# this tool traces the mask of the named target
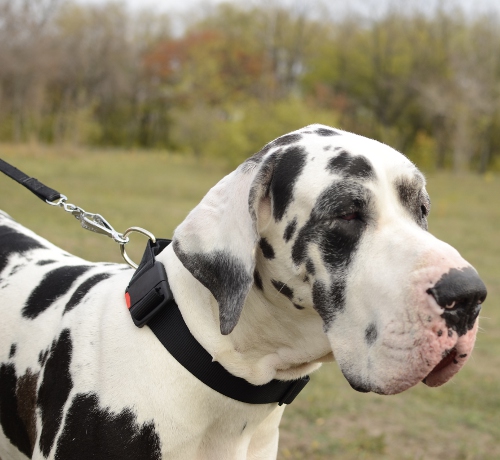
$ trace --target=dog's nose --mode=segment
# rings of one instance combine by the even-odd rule
[[[475,270],[471,267],[467,267],[462,269],[451,269],[448,273],[444,274],[438,282],[431,288],[427,290],[427,293],[433,296],[439,306],[443,307],[444,311],[441,316],[445,319],[447,327],[456,331],[459,336],[466,334],[472,328],[479,313],[487,294],[486,288],[483,282]]]

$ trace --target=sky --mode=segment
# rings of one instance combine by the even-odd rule
[[[228,0],[120,0],[132,9],[139,9],[145,7],[151,8],[163,12],[188,12],[196,8],[205,7],[226,1]],[[491,12],[500,13],[500,0],[421,0],[419,3],[425,8],[432,10],[437,3],[443,3],[450,6],[457,5],[462,7],[467,13],[472,14],[475,12]],[[346,2],[345,0],[323,0],[324,4],[331,6],[336,9],[347,4],[357,10],[370,10],[391,4],[404,5],[407,0],[350,0]],[[298,3],[305,6],[314,2],[310,0],[270,0],[280,4],[287,3]],[[104,3],[109,0],[80,0],[81,2],[90,3]],[[230,0],[235,3],[248,4],[253,0]]]

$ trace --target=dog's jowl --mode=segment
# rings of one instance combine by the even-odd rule
[[[321,125],[312,125],[274,140],[213,187],[174,232],[173,243],[156,257],[166,268],[169,283],[186,325],[199,343],[228,372],[258,386],[273,380],[293,380],[315,371],[323,362],[335,360],[349,383],[357,391],[396,394],[422,382],[439,387],[457,373],[471,355],[478,326],[477,318],[487,290],[475,270],[451,247],[427,232],[427,219],[431,206],[423,176],[406,157],[381,143]],[[214,391],[202,383],[172,357],[148,327],[136,328],[131,320],[123,294],[134,272],[121,265],[88,262],[69,254],[29,231],[4,213],[0,218],[0,459],[145,459],[203,459],[232,460],[277,458],[278,426],[285,405],[242,403]]]

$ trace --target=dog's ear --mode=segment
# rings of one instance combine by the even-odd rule
[[[222,334],[227,335],[233,330],[239,319],[246,298],[254,281],[255,259],[255,248],[258,241],[259,220],[265,219],[270,214],[270,200],[265,196],[268,192],[268,183],[272,174],[272,158],[263,159],[264,155],[257,154],[215,185],[177,228],[174,233],[173,242],[174,251],[186,269],[210,291],[219,304],[220,329]]]

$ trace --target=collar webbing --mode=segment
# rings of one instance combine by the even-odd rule
[[[264,385],[256,386],[239,377],[232,375],[219,363],[213,361],[211,356],[192,335],[184,321],[170,289],[166,273],[162,264],[156,260],[155,256],[165,248],[172,241],[164,239],[157,239],[156,244],[149,240],[141,262],[130,282],[125,294],[129,310],[136,326],[141,327],[146,323],[162,344],[177,361],[199,380],[214,390],[233,399],[250,404],[266,404],[271,403],[290,404],[309,381],[309,375],[293,381],[273,380]]]

